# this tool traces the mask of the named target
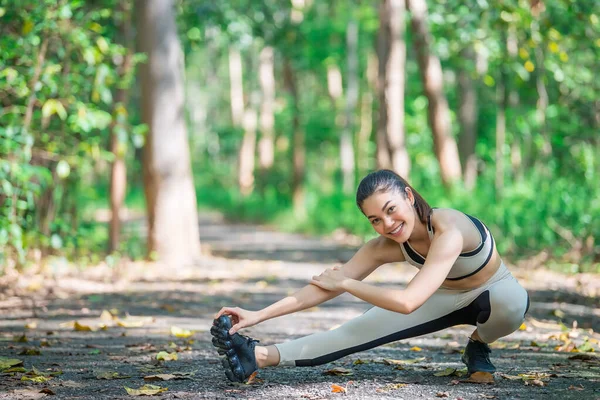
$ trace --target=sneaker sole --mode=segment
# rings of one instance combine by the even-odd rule
[[[233,341],[229,332],[232,325],[229,317],[223,315],[216,320],[210,330],[212,337],[212,345],[216,348],[219,355],[222,356],[221,361],[224,371],[228,379],[233,382],[243,383],[246,379],[246,378],[239,359],[233,346]]]

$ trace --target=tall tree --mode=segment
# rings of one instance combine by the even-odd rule
[[[461,180],[461,166],[456,142],[452,136],[449,109],[443,88],[443,75],[440,60],[433,52],[432,45],[432,39],[427,22],[428,14],[426,0],[407,0],[407,6],[411,13],[411,26],[414,37],[414,45],[425,94],[428,99],[428,120],[432,131],[435,151],[440,167],[441,178],[445,186],[449,186],[454,181]]]
[[[173,6],[173,0],[136,0],[139,50],[147,54],[147,62],[140,66],[142,118],[149,128],[143,154],[144,184],[148,216],[148,250],[150,255],[155,254],[162,261],[174,266],[192,263],[199,257],[200,247],[196,197],[191,171],[188,138],[184,117],[183,56],[176,28]]]
[[[298,94],[296,74],[290,61],[287,57],[284,61],[284,69],[283,73],[285,86],[291,98],[293,139],[292,137],[293,167],[292,192],[294,212],[301,218],[305,216],[306,212],[304,202],[304,179],[306,172],[306,159],[305,138],[300,123],[299,94]]]
[[[410,168],[410,161],[405,142],[404,111],[405,67],[406,62],[405,25],[405,0],[383,0],[380,4],[380,35],[381,39],[379,55],[379,90],[380,112],[378,128],[378,137],[386,141],[389,157],[382,156],[382,162],[390,160],[391,168],[404,177],[408,179]]]
[[[244,113],[243,75],[242,64],[242,58],[239,50],[232,46],[229,50],[229,67],[230,89],[230,100],[233,126],[239,126],[243,125]]]
[[[123,87],[118,87],[114,97],[115,102],[111,136],[110,150],[113,155],[110,180],[110,200],[111,216],[109,234],[109,252],[115,251],[119,248],[121,225],[121,212],[125,196],[127,181],[127,169],[125,161],[127,146],[127,106],[129,95],[128,84]],[[118,6],[120,13],[117,17],[118,21],[119,38],[125,50],[125,54],[118,69],[118,75],[121,80],[128,80],[133,66],[133,31],[131,25],[131,12],[132,5],[129,1],[121,0]]]
[[[340,138],[340,154],[343,179],[343,191],[348,194],[353,192],[355,183],[355,157],[353,143],[354,143],[353,136],[355,124],[355,116],[358,101],[359,93],[358,58],[358,23],[352,18],[348,24],[346,34],[347,64],[347,84],[344,123]]]
[[[475,148],[477,136],[477,117],[478,113],[477,104],[477,95],[476,86],[471,67],[473,63],[475,56],[472,45],[468,44],[460,53],[462,62],[458,70],[458,86],[457,84],[459,102],[458,109],[458,118],[460,126],[460,132],[458,146],[465,186],[469,191],[474,188],[477,176],[477,158],[475,152]]]
[[[261,138],[259,142],[259,165],[261,169],[266,170],[270,169],[273,165],[274,161],[274,114],[275,90],[274,63],[274,51],[273,47],[267,46],[261,50],[260,56],[259,77],[261,90],[260,123]]]

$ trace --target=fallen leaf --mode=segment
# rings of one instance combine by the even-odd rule
[[[377,390],[375,391],[381,393],[383,392],[387,392],[392,390],[396,390],[407,386],[407,384],[405,383],[399,383],[395,384],[389,384],[382,388],[375,389]]]
[[[353,375],[353,371],[349,369],[338,367],[332,369],[324,371],[323,374],[329,375],[340,376],[344,376]]]
[[[553,315],[557,317],[558,318],[562,319],[567,315],[561,310],[557,309],[553,311]]]
[[[500,376],[501,376],[505,379],[512,380],[522,380],[522,377],[518,376],[515,376],[501,373]]]
[[[27,329],[36,329],[37,327],[37,323],[36,321],[33,321],[28,323],[25,325],[26,330]]]
[[[21,377],[21,381],[31,381],[37,383],[44,383],[52,379],[54,377],[50,376],[46,376],[42,375],[32,376],[24,375]]]
[[[39,349],[35,348],[31,347],[33,348],[24,348],[20,353],[19,351],[18,355],[25,355],[34,356],[41,355],[41,351]]]
[[[2,370],[2,373],[6,374],[11,373],[23,373],[27,372],[27,369],[23,367],[12,367],[4,370]]]
[[[336,384],[332,384],[331,386],[333,394],[334,393],[346,393],[347,391],[347,389],[346,388]]]
[[[453,380],[449,382],[448,385],[451,386],[457,385],[461,382],[458,380]]]
[[[171,334],[179,338],[188,338],[192,336],[196,332],[185,329],[183,329],[172,325],[171,330]]]
[[[176,311],[175,307],[169,304],[163,304],[160,308],[170,313],[172,313]]]
[[[161,351],[156,355],[156,359],[159,360],[170,361],[179,359],[178,358],[177,353],[169,353],[165,351]]]
[[[99,318],[104,321],[113,321],[114,318],[112,314],[107,310],[103,310]]]
[[[582,385],[576,386],[571,385],[571,386],[568,387],[568,390],[583,391],[585,389]]]
[[[434,373],[434,376],[442,377],[449,376],[453,375],[456,371],[456,369],[454,368],[449,367],[444,370],[436,373]]]
[[[436,395],[436,397],[442,398],[446,398],[449,397],[449,392],[437,392]]]
[[[126,379],[131,377],[127,375],[122,375],[118,372],[112,371],[105,371],[100,373],[96,374],[96,379],[102,380],[102,379],[106,380],[121,379]]]
[[[546,385],[546,383],[541,380],[537,379],[533,379],[535,380],[525,380],[525,382],[524,382],[526,386],[535,386],[542,387]]]
[[[480,394],[477,396],[483,398],[488,399],[495,399],[496,397],[495,395],[491,395],[485,394],[481,393],[483,394]]]
[[[43,393],[49,395],[56,395],[56,393],[50,389],[48,388],[44,388],[38,393]]]
[[[158,374],[146,376],[143,379],[147,381],[164,381],[173,380],[190,379],[194,376],[194,372],[189,372],[185,373],[179,372],[173,372],[175,373],[167,374]]]
[[[141,321],[123,320],[118,319],[117,321],[117,325],[121,327],[128,328],[136,328],[143,327],[145,323],[146,322]]]
[[[5,357],[0,357],[0,371],[13,367],[15,367],[23,365],[23,360],[4,358]]]
[[[163,388],[159,386],[147,384],[137,389],[130,388],[125,386],[124,387],[128,394],[132,396],[141,396],[146,395],[150,396],[167,391],[169,388]]]
[[[89,353],[91,355],[97,355],[101,354],[101,351],[98,349],[92,349],[94,350],[90,350]]]
[[[28,339],[24,333],[23,335],[16,337],[15,337],[14,341],[21,343],[27,343],[28,341]]]
[[[397,365],[408,364],[412,364],[424,361],[426,357],[418,357],[420,358],[410,359],[399,360],[391,359],[383,359],[383,363],[387,365]]]
[[[568,357],[569,360],[576,360],[583,361],[587,362],[590,361],[594,363],[600,363],[600,357],[589,355],[591,354],[578,354]]]
[[[527,328],[526,324],[524,323],[522,323],[519,328],[520,331],[525,331]]]
[[[475,372],[469,376],[470,377],[465,380],[462,381],[468,383],[485,384],[492,384],[494,383],[494,379],[492,374],[487,372]]]
[[[410,351],[413,351],[418,352],[422,351],[422,348],[418,347],[419,346],[415,346],[411,348],[410,347]]]
[[[87,325],[80,324],[78,321],[75,321],[73,327],[75,331],[94,331],[94,330],[91,326]]]
[[[247,385],[251,385],[252,384],[257,383],[257,379],[258,370],[254,372],[249,376],[247,381],[246,382]]]
[[[370,361],[366,361],[359,359],[358,359],[353,362],[353,365],[368,364],[369,362]]]

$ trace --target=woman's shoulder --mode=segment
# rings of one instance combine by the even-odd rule
[[[470,216],[461,211],[450,208],[437,208],[432,210],[431,219],[431,224],[435,232],[436,231],[445,231],[453,229],[459,230],[465,239],[471,238],[476,241],[480,238],[480,231],[474,223]],[[472,240],[466,240],[469,242]]]
[[[365,244],[365,246],[373,255],[376,258],[383,263],[398,262],[404,261],[404,256],[401,249],[400,245],[396,242],[390,239],[383,236],[378,236]]]

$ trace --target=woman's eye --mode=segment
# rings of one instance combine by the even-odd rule
[[[377,224],[380,220],[376,218],[377,219],[372,219],[371,222],[373,225]]]
[[[392,213],[394,212],[396,207],[394,206],[392,206],[388,209],[388,213]]]

